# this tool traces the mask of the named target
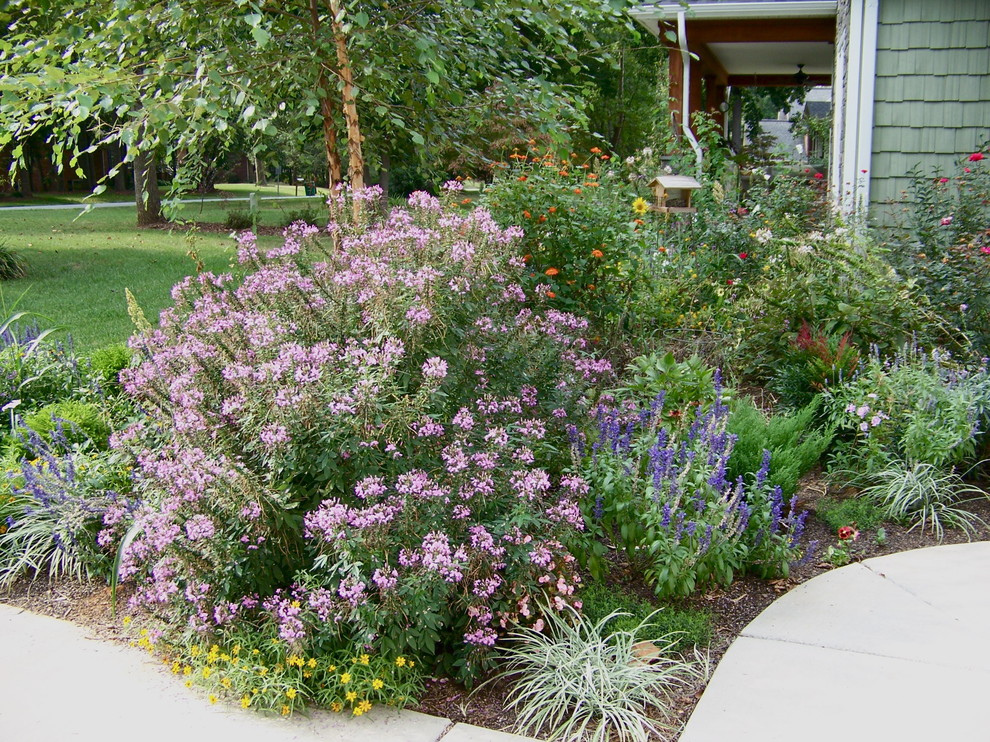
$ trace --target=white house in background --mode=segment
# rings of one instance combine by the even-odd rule
[[[796,74],[805,84],[832,85],[833,134],[828,176],[835,205],[847,215],[868,208],[874,217],[883,218],[885,205],[902,198],[912,169],[953,171],[961,157],[990,144],[990,0],[689,0],[687,9],[680,1],[641,4],[630,15],[655,34],[673,31],[680,51],[670,53],[671,120],[691,143],[695,141],[688,125],[691,112],[705,109],[720,118],[728,87],[735,85],[793,86]]]

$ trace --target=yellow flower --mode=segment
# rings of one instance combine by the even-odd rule
[[[408,663],[408,667],[411,668],[415,667],[415,662],[414,662],[410,660]]]
[[[642,215],[649,211],[649,204],[644,198],[640,197],[633,201],[632,206],[633,211],[638,215]]]
[[[370,658],[368,654],[362,654],[359,660],[360,664],[367,666],[369,664]]]
[[[355,707],[351,713],[355,716],[359,716],[363,715],[364,711],[360,707]]]
[[[317,666],[317,660],[314,658],[310,658],[307,663],[307,666],[312,669],[316,668]]]
[[[217,703],[218,699],[216,695],[211,693],[208,697],[210,705]]]
[[[251,705],[251,700],[250,696],[246,695],[241,698],[241,704],[242,708],[247,708]]]
[[[372,688],[376,690],[381,690],[384,686],[384,682],[380,679],[377,678],[372,681]]]
[[[342,674],[340,679],[342,684],[347,684],[349,683],[351,679],[350,673],[346,673],[346,672]]]
[[[357,708],[361,710],[363,714],[364,713],[370,711],[373,705],[367,700],[362,700],[359,704]]]
[[[229,689],[231,687],[232,683],[231,679],[229,677],[225,677],[221,679],[221,685],[225,688]]]
[[[132,617],[130,616],[125,616],[123,619],[123,624],[124,626],[128,626],[130,625],[132,621]]]
[[[190,655],[195,658],[200,654],[201,650],[200,645],[195,645],[190,648]]]
[[[186,680],[184,684],[185,684],[185,687],[190,688],[192,688],[193,684],[193,681],[191,680]]]
[[[240,653],[241,649],[241,645],[236,643],[232,649],[232,654],[236,656]]]
[[[357,696],[356,692],[352,691],[350,691],[345,694],[346,701],[352,702],[356,700]]]
[[[295,698],[297,694],[297,690],[291,687],[286,690],[285,694],[291,701]]]
[[[192,667],[188,665],[186,665],[182,668],[182,672],[184,676],[188,676],[191,675],[192,671]]]
[[[331,664],[328,668],[329,671],[331,672],[335,672],[337,668],[336,667],[335,665]]]
[[[400,656],[398,657],[397,657],[395,662],[396,666],[401,667],[405,666],[406,662],[405,658],[401,656]]]
[[[282,705],[280,713],[283,715],[288,715],[290,712],[290,707],[286,705]]]
[[[204,667],[202,670],[202,677],[205,679],[209,679],[212,673],[212,669],[209,667]]]
[[[171,665],[171,670],[172,674],[178,674],[181,670],[181,664],[177,661],[173,661]]]
[[[333,712],[340,712],[342,709],[342,704],[339,702],[333,702],[330,707]]]

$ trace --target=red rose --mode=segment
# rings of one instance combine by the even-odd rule
[[[819,172],[817,172],[813,175],[815,179],[820,180],[824,178],[823,174]]]
[[[985,159],[985,155],[981,152],[977,152],[970,155],[968,159],[972,162],[976,162]]]

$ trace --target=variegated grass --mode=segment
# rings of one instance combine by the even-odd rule
[[[512,681],[508,705],[517,712],[517,729],[524,734],[544,733],[551,740],[604,742],[611,739],[640,742],[672,730],[669,699],[676,690],[693,686],[706,675],[708,666],[700,655],[693,659],[684,659],[670,651],[676,642],[668,635],[653,642],[660,651],[649,658],[640,657],[634,649],[649,624],[649,617],[631,631],[608,632],[606,624],[622,612],[615,612],[594,623],[571,609],[561,613],[548,610],[544,632],[522,627],[511,633],[502,655],[504,671],[498,675]]]

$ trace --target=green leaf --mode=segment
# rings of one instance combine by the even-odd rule
[[[429,70],[426,74],[427,79],[435,85],[440,85],[440,77],[438,73],[434,70]]]
[[[412,131],[414,132],[410,132],[410,136],[414,143],[418,145],[424,145],[425,141],[424,137],[418,132]]]
[[[259,26],[252,28],[251,32],[254,39],[259,48],[265,47],[269,42],[271,37],[267,30]]]

